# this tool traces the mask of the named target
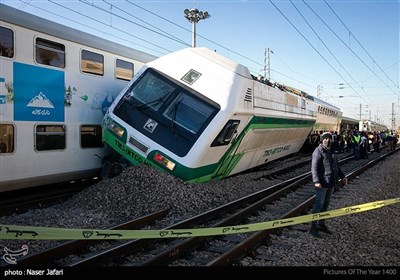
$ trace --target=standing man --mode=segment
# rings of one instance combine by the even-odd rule
[[[321,137],[321,143],[314,151],[312,155],[311,172],[316,194],[315,201],[312,211],[312,214],[327,211],[335,186],[339,183],[339,178],[342,179],[342,184],[346,185],[348,181],[338,164],[336,154],[331,152],[331,147],[333,139],[332,134],[328,132],[324,132]],[[332,233],[325,224],[325,220],[316,220],[311,222],[311,228],[310,233],[315,237],[321,238],[319,231],[330,234]]]

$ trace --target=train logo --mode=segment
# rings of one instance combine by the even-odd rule
[[[14,119],[21,121],[47,121],[64,122],[64,72],[25,64],[16,62],[14,62]]]
[[[145,123],[144,128],[151,133],[153,133],[153,132],[155,129],[157,125],[157,122],[151,119],[147,119],[149,120]]]

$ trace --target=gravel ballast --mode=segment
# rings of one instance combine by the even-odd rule
[[[156,227],[167,226],[266,187],[259,181],[252,183],[253,174],[241,175],[221,181],[198,185],[185,183],[165,173],[146,166],[128,167],[120,176],[104,180],[85,190],[63,203],[43,209],[30,210],[26,213],[0,217],[0,225],[22,225],[73,228],[106,228],[170,207],[170,213]],[[339,267],[344,266],[389,266],[400,267],[400,204],[395,204],[374,210],[335,218],[327,220],[327,224],[334,233],[330,235],[322,234],[322,238],[316,238],[310,235],[308,231],[301,231],[294,236],[285,236],[285,228],[280,235],[274,236],[276,241],[290,244],[289,249],[271,249],[269,253],[277,256],[277,260],[260,262],[245,258],[236,266],[297,266]],[[335,194],[332,198],[329,210],[375,201],[400,197],[399,170],[400,153],[396,153],[360,175],[358,179],[351,180],[348,185]],[[13,250],[20,249],[23,244],[28,245],[30,253],[55,245],[62,241],[0,240],[0,251],[6,247]],[[2,258],[1,265],[5,265]]]

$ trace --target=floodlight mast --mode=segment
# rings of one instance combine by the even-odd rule
[[[192,47],[196,47],[196,22],[197,24],[200,20],[209,18],[211,16],[210,15],[207,11],[203,12],[198,10],[199,9],[185,9],[184,12],[185,15],[184,16],[191,24],[192,22]]]

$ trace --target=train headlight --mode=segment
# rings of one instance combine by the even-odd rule
[[[117,136],[122,137],[124,135],[125,131],[125,129],[113,121],[112,120],[108,120],[108,122],[106,124],[107,128],[114,132]]]
[[[154,156],[154,160],[159,163],[166,167],[167,168],[172,171],[174,169],[175,165],[176,164],[161,155],[157,153]]]

